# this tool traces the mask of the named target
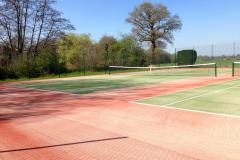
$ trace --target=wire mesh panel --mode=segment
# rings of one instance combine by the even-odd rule
[[[196,64],[205,63],[210,63],[214,62],[218,64],[219,67],[231,67],[231,64],[235,61],[240,61],[240,43],[238,42],[233,42],[235,43],[230,43],[207,45],[197,45],[189,47],[179,48],[175,49],[178,51],[176,52],[183,50],[195,50],[197,53],[197,59]]]

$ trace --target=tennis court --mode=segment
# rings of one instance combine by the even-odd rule
[[[89,78],[73,80],[53,81],[36,82],[16,85],[20,87],[40,89],[46,90],[66,92],[76,94],[82,94],[95,93],[101,91],[107,91],[111,90],[143,86],[158,84],[163,82],[167,82],[176,80],[187,79],[197,77],[213,77],[217,76],[217,71],[214,63],[209,63],[211,64],[192,65],[180,67],[179,66],[161,67],[133,67],[113,66],[111,70],[111,74],[106,76],[99,76],[95,78]],[[229,72],[230,74],[231,69],[223,69],[218,71],[220,75],[221,74]]]
[[[149,104],[152,106],[167,107],[171,108],[171,107],[175,108],[186,109],[196,111],[202,111],[206,112],[224,114],[235,115],[240,116],[240,101],[239,97],[240,93],[240,83],[239,79],[235,80],[232,80],[215,84],[209,85],[202,87],[191,89],[170,94],[153,97],[144,99],[145,100],[136,101],[136,103],[143,104]]]
[[[239,102],[237,96],[240,83],[238,77],[232,78],[232,68],[218,69],[216,74],[214,65],[203,66],[194,66],[168,69],[164,68],[144,68],[148,70],[130,68],[133,72],[118,70],[114,73],[113,69],[110,75],[81,78],[74,78],[55,80],[49,80],[12,83],[1,85],[0,104],[1,108],[0,121],[0,160],[17,159],[21,160],[28,159],[48,160],[63,159],[82,159],[93,160],[100,159],[109,160],[113,159],[120,160],[143,160],[150,159],[155,160],[164,159],[195,160],[199,159],[224,160],[236,160],[240,157],[239,150],[240,146],[238,133],[240,129]],[[228,104],[232,108],[227,109],[223,104]],[[230,103],[227,98],[231,98]],[[168,107],[161,106],[168,105]]]

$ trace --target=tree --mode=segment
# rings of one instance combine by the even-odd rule
[[[122,35],[121,39],[119,40],[117,44],[118,52],[118,58],[119,62],[118,63],[119,65],[128,66],[136,66],[143,65],[142,62],[144,59],[144,51],[140,46],[139,44],[132,35]]]
[[[69,24],[68,20],[61,17],[61,13],[52,7],[56,0],[0,0],[0,43],[2,43],[12,51],[10,57],[16,56],[25,53],[29,56],[36,56],[39,52],[41,48],[43,48],[55,39],[62,35],[66,30],[71,30],[75,28],[70,24]]]
[[[155,51],[156,47],[163,47],[168,43],[172,43],[173,39],[174,39],[173,35],[173,31],[177,30],[181,28],[182,24],[178,16],[176,15],[171,15],[171,14],[167,8],[167,7],[159,3],[155,3],[145,2],[136,7],[135,8],[132,12],[131,12],[126,20],[127,22],[133,25],[133,29],[132,30],[137,39],[141,42],[150,42],[151,46],[151,56],[150,63],[154,63],[155,61]]]
[[[94,53],[95,53],[95,46],[93,42],[90,37],[90,35],[86,34],[77,35],[75,34],[71,34],[64,36],[58,43],[58,47],[57,51],[59,55],[60,59],[60,63],[64,63],[66,64],[68,69],[73,70],[78,70],[83,69],[83,70],[85,74],[86,67],[92,67],[94,62],[93,63],[94,55],[91,54]]]
[[[100,54],[102,60],[101,61],[103,62],[104,66],[107,65],[111,65],[116,64],[117,59],[116,54],[116,48],[115,46],[117,42],[117,38],[116,40],[115,38],[111,36],[106,36],[106,35],[102,37],[98,43],[98,46]],[[105,50],[107,49],[108,51]]]
[[[155,62],[158,64],[162,64],[171,63],[172,62],[171,55],[172,54],[170,54],[161,48],[157,47],[155,51],[156,57],[155,58]]]

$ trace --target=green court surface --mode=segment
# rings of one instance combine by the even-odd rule
[[[99,91],[104,91],[108,90],[125,88],[132,87],[140,86],[158,83],[184,78],[187,78],[183,76],[179,77],[175,76],[167,77],[161,77],[160,79],[155,76],[156,77],[152,77],[132,76],[124,76],[122,77],[112,77],[100,78],[88,79],[74,80],[43,82],[39,83],[23,84],[17,85],[18,87],[31,88],[41,89],[55,91],[59,91],[68,92],[76,94],[82,94],[93,93]]]
[[[196,88],[178,92],[171,94],[169,94],[158,96],[137,101],[137,103],[155,105],[153,106],[160,107],[169,107],[185,109],[208,112],[217,113],[223,114],[240,115],[240,97],[239,99],[240,91],[240,79],[235,79],[237,80],[228,81],[203,87]]]
[[[100,76],[93,78],[74,80],[68,80],[40,82],[21,84],[17,85],[18,87],[33,88],[48,90],[55,91],[59,91],[68,92],[76,94],[82,94],[93,93],[99,91],[104,91],[108,90],[126,88],[154,84],[163,82],[167,82],[180,79],[186,79],[194,77],[209,76],[215,77],[213,68],[208,69],[190,68],[191,69],[175,70],[165,70],[155,71],[149,72],[149,71],[129,73],[108,75],[104,76]]]

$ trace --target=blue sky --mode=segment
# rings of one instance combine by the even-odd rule
[[[149,0],[152,2],[159,2],[167,6],[172,13],[180,16],[183,26],[181,30],[174,33],[175,37],[174,46],[170,46],[170,48],[177,47],[186,47],[198,45],[225,43],[231,43],[235,41],[240,42],[240,0],[163,0],[159,1],[153,0]],[[125,22],[125,20],[129,13],[133,10],[135,6],[144,1],[142,0],[57,0],[56,8],[62,12],[64,17],[70,20],[72,24],[76,27],[75,33],[90,33],[93,39],[97,41],[103,35],[111,35],[118,37],[123,33],[131,33],[131,26]]]

